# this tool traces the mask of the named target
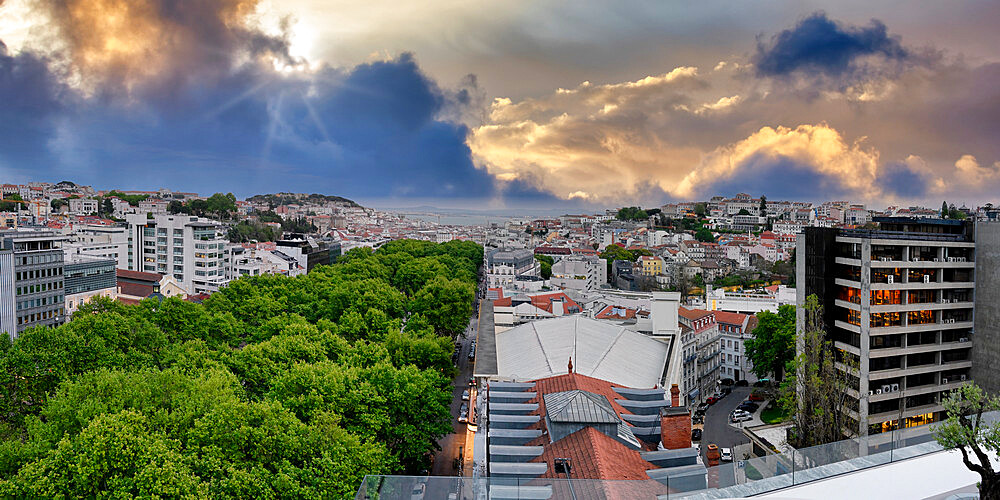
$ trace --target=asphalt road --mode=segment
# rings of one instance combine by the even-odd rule
[[[731,448],[736,445],[748,443],[749,440],[738,427],[730,426],[729,416],[735,408],[749,396],[751,387],[734,387],[732,393],[726,396],[718,402],[708,408],[706,412],[702,439],[701,443],[703,459],[707,445],[714,442],[719,448]]]
[[[453,432],[444,437],[439,443],[442,449],[435,455],[432,467],[431,474],[437,476],[458,476],[458,471],[454,466],[454,461],[459,455],[459,447],[464,447],[467,429],[465,423],[459,423],[458,419],[460,408],[463,402],[461,396],[464,390],[469,388],[468,383],[473,371],[473,361],[468,358],[472,339],[477,338],[478,314],[470,322],[466,329],[464,338],[460,337],[461,348],[457,364],[460,373],[453,382],[453,399],[450,406],[453,428]],[[466,452],[471,454],[471,449]]]

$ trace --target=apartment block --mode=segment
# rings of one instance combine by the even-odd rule
[[[60,244],[65,238],[51,231],[21,229],[0,232],[0,328],[14,339],[25,329],[36,326],[55,326],[63,323],[65,319],[64,301],[64,256]]]
[[[607,284],[607,267],[606,260],[594,256],[576,255],[571,255],[560,258],[552,266],[552,274],[550,278],[551,286],[559,288],[581,290],[593,290],[598,289]]]
[[[976,246],[973,223],[963,220],[876,216],[877,230],[807,228],[797,239],[797,300],[801,304],[814,293],[823,307],[823,322],[843,370],[850,370],[853,381],[849,407],[844,409],[856,424],[860,436],[937,421],[943,418],[941,400],[947,393],[971,380],[975,289]],[[798,310],[798,331],[804,329],[804,311]]]
[[[533,252],[527,249],[494,249],[486,253],[485,258],[487,281],[487,286],[491,288],[512,287],[517,276],[522,275],[536,276],[538,265],[535,260]]]
[[[215,292],[227,283],[225,259],[227,240],[222,226],[214,221],[189,215],[154,215],[151,219],[145,214],[132,214],[127,217],[129,230],[128,239],[128,270],[170,275],[186,290],[195,294]]]

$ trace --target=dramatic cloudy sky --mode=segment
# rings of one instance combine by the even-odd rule
[[[335,193],[382,205],[425,205],[497,208],[650,204],[744,191],[774,199],[851,199],[876,205],[999,202],[1000,169],[1000,1],[911,2],[840,1],[827,5],[803,1],[703,2],[399,1],[259,0],[0,0],[0,182],[72,180],[104,187],[231,191],[239,195],[279,191]]]

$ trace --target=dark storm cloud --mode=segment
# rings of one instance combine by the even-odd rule
[[[341,69],[324,66],[309,68],[289,55],[286,35],[267,34],[246,22],[246,15],[253,12],[256,1],[63,0],[41,2],[65,48],[46,59],[32,55],[31,47],[14,57],[0,51],[0,95],[17,96],[12,106],[1,106],[0,173],[9,175],[31,168],[22,176],[37,180],[69,176],[79,182],[129,188],[164,186],[205,191],[235,191],[241,194],[280,190],[318,191],[361,197],[403,196],[481,198],[496,194],[493,177],[473,165],[463,117],[484,98],[473,77],[465,79],[457,89],[443,89],[424,74],[411,54]],[[80,84],[72,89],[51,68],[65,68]]]
[[[29,52],[10,55],[5,44],[0,40],[0,94],[2,101],[0,105],[0,169],[6,168],[25,171],[41,161],[48,161],[45,145],[53,130],[54,120],[65,108],[64,99],[68,91],[57,76],[51,72],[45,59]]]
[[[847,197],[855,193],[855,188],[846,185],[841,177],[816,170],[814,166],[785,157],[759,154],[746,159],[733,175],[702,186],[703,193],[716,194],[722,193],[731,194],[742,192],[766,194],[769,199],[818,200]]]
[[[852,83],[858,79],[865,78],[912,62],[917,58],[911,51],[903,47],[898,36],[889,35],[886,27],[881,21],[872,20],[870,25],[861,27],[844,25],[829,19],[825,13],[817,12],[803,19],[792,28],[784,30],[773,36],[766,42],[759,40],[756,51],[752,58],[756,74],[765,77],[822,76],[832,80]],[[875,62],[868,61],[869,56],[877,58]]]
[[[231,189],[237,179],[240,190],[262,191],[278,189],[317,190],[354,196],[387,196],[484,197],[494,193],[493,178],[472,164],[470,152],[465,142],[466,126],[436,119],[447,99],[441,90],[421,72],[412,56],[405,54],[396,59],[360,65],[346,72],[327,67],[307,75],[283,76],[252,66],[221,80],[214,86],[185,91],[181,108],[159,111],[138,112],[132,107],[93,102],[76,113],[66,132],[64,159],[106,184],[121,182],[126,171],[130,181],[141,186],[170,179],[179,184],[192,183],[204,190]]]
[[[916,171],[904,162],[890,162],[881,167],[878,174],[879,181],[886,193],[905,199],[921,199],[927,196],[929,192],[929,180],[927,174]]]

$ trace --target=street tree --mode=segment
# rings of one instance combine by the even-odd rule
[[[747,358],[752,362],[755,375],[760,378],[772,377],[779,382],[783,378],[785,365],[795,357],[795,305],[781,305],[777,314],[767,311],[757,313],[757,325],[753,331],[753,338],[748,339],[744,342]]]
[[[963,464],[971,471],[980,475],[978,486],[981,500],[1000,500],[1000,472],[994,468],[991,457],[1000,452],[1000,421],[993,419],[987,419],[986,413],[1000,411],[1000,397],[988,395],[982,388],[974,384],[967,384],[953,391],[942,401],[947,417],[934,431],[935,438],[939,444],[947,449],[957,449],[961,452]]]
[[[799,348],[796,356],[789,364],[788,374],[781,387],[780,403],[789,416],[794,428],[789,433],[789,443],[798,448],[814,446],[834,442],[858,434],[847,414],[850,397],[848,390],[851,386],[851,378],[857,375],[858,362],[845,353],[838,359],[831,341],[827,340],[822,318],[822,307],[815,295],[810,295],[803,306],[805,319],[802,331],[797,338]]]

